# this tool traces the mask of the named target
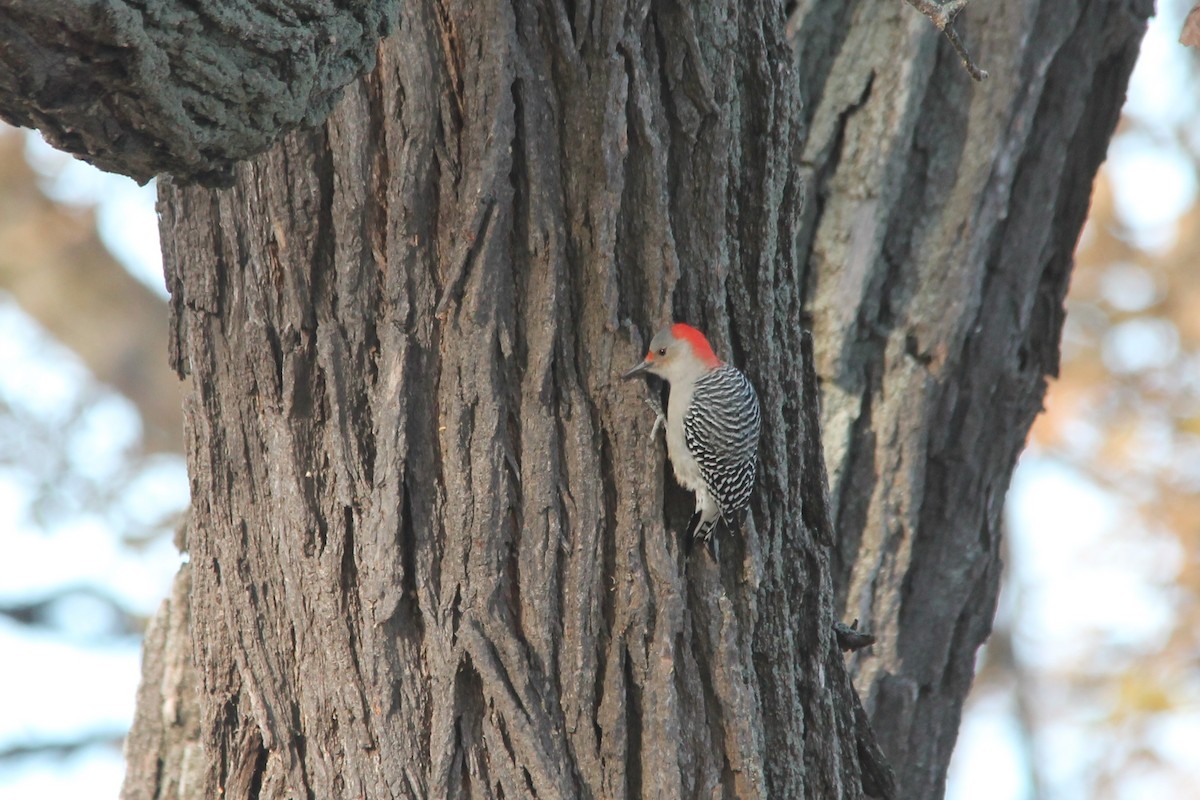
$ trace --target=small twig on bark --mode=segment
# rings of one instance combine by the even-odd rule
[[[851,652],[860,650],[875,643],[876,639],[874,635],[857,630],[858,621],[856,618],[850,626],[842,622],[834,622],[833,627],[838,645],[843,652]]]
[[[975,81],[982,81],[988,77],[988,72],[980,68],[970,55],[953,26],[954,19],[971,0],[945,0],[941,3],[930,0],[904,0],[911,6],[930,19],[933,23],[946,37],[960,57],[964,66]]]

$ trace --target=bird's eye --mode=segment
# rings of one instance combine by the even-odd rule
[[[659,356],[664,356],[667,354],[667,350],[664,346],[663,348],[659,348],[657,352]]]

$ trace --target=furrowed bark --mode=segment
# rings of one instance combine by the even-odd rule
[[[1086,215],[1093,177],[1105,154],[1152,4],[1096,1],[971,4],[956,24],[992,77],[975,86],[948,45],[929,33],[927,20],[903,7],[808,5],[788,23],[799,55],[809,132],[802,157],[814,194],[798,233],[807,260],[806,287],[823,390],[824,443],[836,506],[838,536],[834,572],[839,617],[859,620],[879,643],[852,657],[857,683],[882,743],[898,774],[901,797],[940,797],[977,651],[990,631],[998,588],[1001,513],[1011,473],[1044,393],[1046,376],[1057,374],[1063,307],[1076,240]]]
[[[801,209],[795,86],[779,8],[705,16],[682,7],[599,5],[568,12],[536,4],[437,5],[409,4],[371,79],[353,86],[324,130],[289,135],[282,146],[241,169],[228,192],[164,184],[162,205],[175,328],[174,362],[197,386],[188,414],[194,502],[192,628],[201,675],[202,740],[211,758],[204,791],[236,796],[592,797],[596,796],[860,797],[853,704],[834,639],[828,550],[817,545],[800,512],[818,432],[801,423],[801,298],[791,224]],[[674,311],[706,328],[757,380],[766,410],[761,497],[744,542],[728,541],[720,568],[679,542],[691,498],[663,495],[666,466],[638,387],[615,380]]]

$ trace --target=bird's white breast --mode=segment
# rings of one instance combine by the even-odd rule
[[[668,453],[677,481],[686,489],[695,492],[703,488],[704,484],[699,465],[688,449],[685,439],[684,428],[684,416],[692,399],[694,388],[694,381],[671,384],[667,411],[666,434]]]

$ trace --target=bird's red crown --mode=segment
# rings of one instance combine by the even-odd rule
[[[704,334],[692,326],[682,323],[674,323],[671,328],[671,333],[675,338],[687,341],[690,345],[695,356],[707,366],[712,367],[720,366],[723,362],[716,356]]]

